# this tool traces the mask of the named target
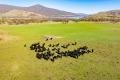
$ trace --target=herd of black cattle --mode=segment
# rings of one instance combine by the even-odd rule
[[[31,50],[35,51],[36,55],[36,58],[40,59],[51,60],[53,62],[59,58],[65,57],[70,56],[68,57],[76,58],[76,59],[80,56],[85,54],[86,52],[86,54],[91,53],[95,52],[94,51],[93,49],[89,50],[87,46],[79,47],[73,50],[69,50],[68,48],[72,46],[74,47],[75,46],[79,43],[75,42],[71,42],[73,43],[70,43],[62,45],[60,43],[54,44],[39,43],[34,43],[30,46],[30,50]],[[63,50],[64,48],[64,52]]]

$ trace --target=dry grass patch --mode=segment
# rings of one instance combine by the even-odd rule
[[[6,41],[13,40],[17,40],[18,38],[19,37],[10,35],[6,32],[2,30],[0,30],[0,41]]]

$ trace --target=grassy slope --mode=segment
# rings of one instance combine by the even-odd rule
[[[120,44],[120,25],[116,24],[107,24],[87,23],[80,23],[78,24],[38,24],[26,25],[12,26],[2,25],[1,24],[0,29],[3,30],[7,31],[9,34],[14,35],[19,37],[19,40],[10,41],[6,42],[0,42],[0,80],[89,80],[119,80],[120,78],[120,50],[119,52]],[[91,48],[95,48],[95,53],[93,54],[86,55],[82,56],[78,59],[66,58],[60,59],[53,63],[49,61],[39,60],[35,58],[35,54],[28,49],[30,48],[24,48],[23,46],[26,42],[28,46],[29,44],[35,41],[39,41],[42,35],[43,36],[46,35],[54,35],[62,37],[66,40],[68,39],[71,40],[75,40],[79,41],[82,45],[87,45]]]

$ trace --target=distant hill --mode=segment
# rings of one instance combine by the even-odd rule
[[[9,5],[5,5],[1,4],[0,7],[0,14],[5,14],[6,17],[7,15],[9,16],[12,15],[10,16],[15,16],[19,15],[15,13],[17,12],[18,14],[20,12],[22,15],[20,16],[23,16],[24,13],[28,13],[26,15],[30,14],[30,11],[32,15],[33,13],[35,16],[39,15],[43,15],[47,17],[56,17],[61,18],[59,17],[69,18],[73,18],[71,17],[76,18],[74,17],[78,18],[82,17],[83,16],[83,13],[82,16],[79,14],[78,16],[78,14],[65,11],[55,9],[46,7],[38,4],[39,5],[35,5],[27,7],[22,7]]]
[[[95,21],[99,20],[103,21],[101,20],[105,21],[103,20],[107,21],[118,20],[120,20],[120,10],[110,10],[112,11],[100,12],[96,14],[90,15],[84,18],[86,20],[91,20]]]
[[[67,16],[65,17],[70,16],[76,16],[76,14],[69,12],[59,10],[45,7],[41,5],[34,5],[29,7],[23,8],[24,10],[33,12],[41,14],[48,16],[50,16],[55,17],[53,16],[57,17],[62,16]]]
[[[29,17],[34,18],[46,18],[44,17],[46,16],[42,15],[32,12],[25,11],[23,10],[18,10],[14,9],[12,10],[11,10],[3,14],[2,15],[2,16],[12,18],[31,18]]]
[[[19,9],[21,8],[16,6],[6,5],[0,4],[0,14],[2,14],[14,9]]]

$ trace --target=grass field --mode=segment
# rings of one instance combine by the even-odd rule
[[[96,23],[80,22],[82,23],[62,24],[58,23],[58,24],[55,23],[51,24],[39,24],[19,25],[0,25],[0,30],[5,32],[8,36],[9,35],[17,37],[10,40],[4,41],[0,40],[0,80],[120,80],[120,26],[119,24],[101,23]],[[46,36],[44,35],[52,35],[60,37],[62,37],[60,40],[62,44],[62,42],[73,41],[77,41],[82,45],[86,45],[89,47],[94,49],[96,51],[92,54],[84,55],[85,56],[80,56],[79,59],[67,58],[58,59],[58,60],[54,62],[42,60],[37,60],[39,59],[35,58],[35,53],[29,50],[29,45],[33,43],[34,42],[41,41],[42,36]],[[27,44],[27,48],[24,47],[24,44]]]

